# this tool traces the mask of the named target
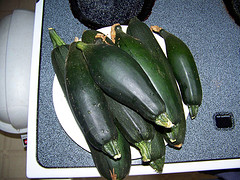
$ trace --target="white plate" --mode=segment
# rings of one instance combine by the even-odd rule
[[[60,122],[60,123],[65,131],[70,137],[74,141],[80,146],[84,149],[89,152],[89,148],[82,133],[75,120],[67,102],[57,78],[55,74],[53,85],[53,102],[56,113],[57,116]],[[138,150],[133,147],[131,147],[131,151],[132,159],[136,159],[141,158],[141,156]],[[163,50],[166,55],[165,41],[160,36],[155,36]],[[111,27],[106,27],[98,30],[106,35],[110,38],[110,33]],[[184,105],[185,117],[187,118],[189,112],[187,107],[188,106]],[[122,26],[122,30],[126,32],[127,26]]]

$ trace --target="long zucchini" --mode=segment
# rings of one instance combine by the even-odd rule
[[[120,103],[108,96],[106,96],[106,97],[110,110],[113,114],[115,123],[118,128],[123,134],[123,135],[130,144],[135,147],[139,150],[141,155],[144,162],[150,161],[151,157],[150,153],[151,151],[151,140],[153,139],[155,132],[153,125],[149,123],[145,120],[137,113],[131,109]]]
[[[70,45],[68,56],[66,60],[65,75],[65,83],[67,94],[68,100],[73,111],[75,118],[81,129],[85,137],[95,148],[104,152],[115,159],[119,158],[121,155],[118,147],[117,140],[117,130],[114,124],[113,119],[109,111],[106,100],[103,93],[101,89],[96,85],[91,76],[84,58],[81,51],[76,48],[76,44],[75,42]]]
[[[198,108],[201,104],[202,100],[202,91],[201,84],[196,64],[192,54],[190,50],[184,42],[180,39],[172,34],[161,28],[157,26],[152,26],[151,29],[162,37],[165,41],[168,59],[170,63],[173,70],[175,76],[180,88],[183,101],[188,107],[189,109],[190,116],[193,120],[195,118],[198,112]]]
[[[172,70],[169,63],[160,46],[149,27],[143,22],[142,22],[136,18],[132,18],[129,23],[127,30],[127,34],[128,34],[140,40],[150,52],[157,62],[156,63],[159,69],[161,67],[161,71],[165,74],[167,74],[163,77],[166,78],[164,83],[159,82],[163,84],[163,87],[161,87],[161,96],[166,106],[166,111],[173,123],[176,124],[180,122],[181,120],[185,118],[183,108],[181,95],[178,89],[177,83]]]
[[[165,110],[165,106],[162,105],[162,100],[152,85],[150,81],[142,69],[139,65],[129,54],[117,47],[112,45],[102,44],[87,44],[80,41],[77,43],[77,47],[82,50],[88,64],[90,72],[93,78],[98,85],[102,88],[105,93],[116,100],[140,113],[144,117],[148,120],[155,122],[159,125],[159,121],[164,122],[169,122],[169,120],[166,116]]]
[[[97,169],[101,176],[109,180],[120,180],[125,178],[129,173],[131,165],[131,157],[130,146],[128,142],[125,139],[120,131],[118,131],[118,142],[119,148],[121,152],[121,158],[116,160],[113,159],[108,156],[102,152],[96,149],[89,143],[88,143],[91,153],[94,162]]]

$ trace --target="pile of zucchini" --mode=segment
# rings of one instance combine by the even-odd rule
[[[186,129],[186,120],[184,114],[183,103],[188,106],[191,119],[195,118],[202,100],[202,92],[201,85],[196,65],[193,57],[188,47],[180,39],[157,26],[149,27],[144,23],[135,17],[129,21],[126,33],[122,31],[121,24],[114,24],[111,28],[111,38],[100,32],[93,30],[86,30],[82,35],[80,42],[77,37],[71,44],[66,44],[57,34],[53,28],[49,28],[49,34],[53,44],[53,48],[51,56],[53,68],[74,116],[90,148],[94,162],[100,174],[107,179],[122,179],[128,175],[131,165],[131,158],[130,145],[139,150],[142,157],[143,165],[150,165],[158,174],[162,172],[165,160],[165,154],[166,142],[170,148],[180,149],[184,141]],[[167,58],[162,50],[153,33],[156,33],[165,39],[167,54]]]

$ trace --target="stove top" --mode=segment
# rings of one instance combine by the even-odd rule
[[[164,172],[177,172],[232,168],[240,167],[240,138],[240,121],[239,123],[240,110],[239,106],[240,100],[240,85],[239,81],[240,73],[240,31],[239,27],[231,18],[226,10],[222,1],[215,0],[210,3],[206,0],[192,1],[186,2],[170,0],[155,1],[152,13],[145,23],[149,25],[157,25],[162,27],[182,39],[189,47],[195,59],[201,80],[203,92],[203,101],[199,111],[198,117],[194,120],[187,118],[187,126],[186,139],[182,149],[178,151],[167,147],[166,152],[166,163]],[[72,176],[78,177],[82,176],[79,169],[84,169],[86,176],[99,176],[97,172],[90,154],[87,150],[72,139],[62,126],[56,112],[53,99],[54,73],[51,62],[51,56],[52,44],[48,34],[48,28],[54,28],[62,39],[67,43],[71,43],[76,36],[80,37],[86,27],[73,17],[68,1],[54,1],[46,0],[37,2],[36,11],[36,18],[40,18],[35,23],[35,28],[32,67],[30,101],[28,135],[28,167],[27,171],[29,177],[68,177],[72,175],[64,174],[59,173],[58,169],[74,172]],[[142,171],[135,170],[141,165],[141,160],[137,157],[132,160],[133,167],[130,174],[153,174],[154,171],[146,169]],[[38,166],[46,171],[44,175],[30,170]],[[173,165],[179,163],[184,165],[178,169],[172,169]],[[206,162],[219,162],[211,166],[206,164],[199,166],[200,164]],[[190,165],[195,164],[194,168]]]

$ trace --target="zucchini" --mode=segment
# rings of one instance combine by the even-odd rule
[[[164,121],[168,122],[169,121],[165,114],[165,106],[162,105],[162,100],[156,91],[148,78],[142,69],[139,65],[129,54],[117,47],[112,45],[102,44],[87,44],[80,41],[77,44],[77,48],[82,50],[88,64],[90,72],[93,78],[98,85],[102,88],[105,93],[116,100],[138,112],[145,118],[150,121],[156,122],[158,124],[159,121],[164,122]]]
[[[118,128],[123,134],[123,135],[128,142],[139,150],[141,155],[144,162],[150,161],[151,157],[150,153],[151,151],[151,140],[153,139],[155,132],[153,125],[149,123],[145,120],[137,113],[131,109],[120,103],[116,101],[110,97],[106,95],[106,97],[110,110],[115,118],[114,119],[115,123]]]
[[[120,180],[125,178],[129,173],[131,165],[131,157],[130,146],[123,136],[119,130],[118,132],[118,142],[119,148],[121,152],[121,158],[116,160],[113,159],[108,156],[102,152],[96,149],[89,143],[88,143],[93,160],[97,169],[101,176],[109,180],[116,180],[116,179]]]
[[[115,37],[113,36],[112,38],[115,42],[116,45],[125,51],[129,54],[135,59],[145,72],[158,93],[165,101],[165,102],[169,100],[169,98],[175,99],[175,95],[173,92],[171,98],[169,94],[173,88],[169,82],[171,82],[171,81],[165,69],[157,59],[153,57],[144,44],[139,40],[135,38],[130,35],[123,32],[121,26],[117,24],[116,24],[112,26],[112,33],[110,33],[115,35]],[[161,125],[168,128],[179,122],[178,119],[173,119],[169,118],[170,122],[166,124],[159,124]]]
[[[140,40],[150,52],[155,60],[158,67],[159,68],[161,68],[161,72],[165,72],[166,75],[164,76],[165,80],[164,82],[165,83],[159,82],[163,84],[161,92],[161,97],[165,103],[166,107],[166,111],[169,117],[172,121],[175,124],[179,123],[181,120],[185,118],[181,95],[178,88],[177,83],[172,70],[169,63],[160,46],[149,27],[147,25],[136,18],[134,18],[130,20],[127,30],[127,34],[128,34]]]
[[[156,131],[155,130],[155,134],[153,140],[151,142],[151,160],[149,163],[149,164],[156,172],[161,173],[162,173],[163,168],[165,163],[165,155],[166,147],[163,136],[160,132]]]
[[[53,28],[49,28],[49,35],[51,39],[53,45],[53,49],[51,52],[51,59],[53,68],[58,80],[62,90],[63,90],[64,94],[65,95],[66,95],[65,82],[64,78],[65,64],[65,60],[68,54],[69,49],[69,45],[67,44],[61,39]]]
[[[65,84],[68,100],[76,120],[84,135],[84,136],[89,143],[97,149],[104,152],[115,159],[119,158],[121,155],[118,147],[117,140],[118,133],[113,121],[111,114],[109,111],[106,100],[103,93],[101,89],[96,85],[91,76],[84,58],[82,52],[76,48],[76,42],[73,42],[70,46],[68,55],[66,60],[65,73]]]
[[[198,109],[201,104],[202,100],[202,89],[200,80],[196,64],[192,54],[190,50],[184,42],[180,39],[172,34],[161,28],[157,26],[152,26],[151,29],[159,35],[165,40],[166,47],[168,59],[170,63],[174,73],[176,79],[179,85],[183,101],[188,107],[189,109],[190,116],[193,120],[195,118],[198,112]]]

